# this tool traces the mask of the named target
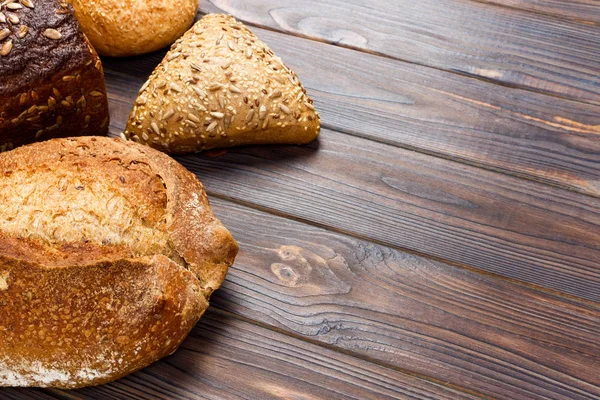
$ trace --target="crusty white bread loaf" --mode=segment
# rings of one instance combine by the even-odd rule
[[[60,137],[86,135],[104,135],[108,132],[109,122],[108,105],[101,61],[83,34],[70,6],[62,0],[0,0],[0,151],[7,150],[38,140]]]
[[[251,144],[305,144],[314,140],[319,134],[320,124],[319,116],[296,75],[261,41],[245,26],[230,16],[211,14],[202,18],[180,39],[176,42],[142,88],[133,108],[124,133],[125,137],[170,153],[195,152],[212,148]]]
[[[123,57],[148,53],[170,45],[188,29],[193,22],[198,10],[198,0],[163,0],[159,1],[151,0],[120,1],[108,0],[68,0],[74,7],[76,16],[80,22],[85,33],[100,55]]]
[[[108,382],[141,368],[176,350],[207,307],[210,294],[220,286],[237,252],[237,244],[212,212],[201,184],[194,175],[164,154],[145,146],[102,137],[53,139],[0,154],[0,386],[32,386],[72,388]]]

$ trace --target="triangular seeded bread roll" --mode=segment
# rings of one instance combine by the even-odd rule
[[[261,41],[247,28],[231,16],[212,14],[202,18],[181,38],[173,46],[142,88],[133,108],[124,134],[126,138],[172,153],[194,152],[214,148],[251,144],[305,144],[314,140],[319,134],[320,118],[296,75]]]

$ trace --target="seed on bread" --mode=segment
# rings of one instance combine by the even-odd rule
[[[48,28],[49,29],[45,29],[44,33],[43,33],[45,37],[46,37],[53,40],[57,40],[62,38],[62,34],[57,30],[56,29]]]
[[[307,143],[315,138],[319,131],[319,118],[314,108],[310,109],[304,104],[312,104],[304,89],[294,75],[273,52],[243,25],[232,17],[221,15],[207,15],[199,21],[181,38],[175,42],[165,57],[149,78],[134,105],[124,133],[125,137],[174,153],[201,150],[217,147],[254,143],[254,132],[264,129],[256,138],[262,143]],[[152,126],[159,122],[163,125],[158,133]],[[141,133],[146,133],[147,139]]]

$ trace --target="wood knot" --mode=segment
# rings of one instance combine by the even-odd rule
[[[280,263],[274,263],[270,266],[272,271],[282,283],[288,286],[292,287],[296,285],[298,281],[299,277],[296,273],[290,266]]]

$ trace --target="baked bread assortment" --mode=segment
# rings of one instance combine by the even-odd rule
[[[141,89],[122,137],[141,143],[104,137],[109,125],[108,104],[101,61],[80,27],[67,0],[0,0],[0,153],[0,172],[0,386],[23,386],[73,388],[106,383],[144,367],[175,351],[207,308],[210,294],[220,286],[238,251],[236,243],[211,210],[205,193],[197,178],[163,152],[182,153],[247,144],[305,144],[319,135],[320,118],[297,77],[268,47],[232,16],[207,15],[177,41]],[[155,50],[173,42],[190,26],[197,11],[198,0],[136,1],[125,4],[99,0],[71,0],[85,31],[102,55],[126,56]],[[32,141],[56,138],[12,149]]]
[[[32,141],[58,137],[85,135],[103,135],[107,133],[109,120],[107,99],[101,61],[84,36],[70,6],[56,0],[5,0],[0,3],[0,152]]]
[[[165,154],[144,146],[104,137],[53,139],[0,154],[0,386],[30,386],[72,388],[105,383],[141,368],[175,351],[207,307],[210,294],[219,287],[237,252],[237,245],[227,230],[212,213],[202,186],[195,176]]]
[[[176,42],[142,88],[133,108],[124,133],[125,137],[170,153],[195,152],[212,148],[251,144],[304,144],[312,141],[319,135],[320,121],[319,116],[296,75],[261,41],[242,24],[230,16],[211,14],[204,17],[190,30]]]
[[[198,0],[164,0],[160,1],[142,0],[119,2],[112,0],[69,0],[75,9],[75,13],[92,44],[101,55],[112,56],[129,56],[152,52],[172,44],[178,38],[191,26],[198,11]]]

